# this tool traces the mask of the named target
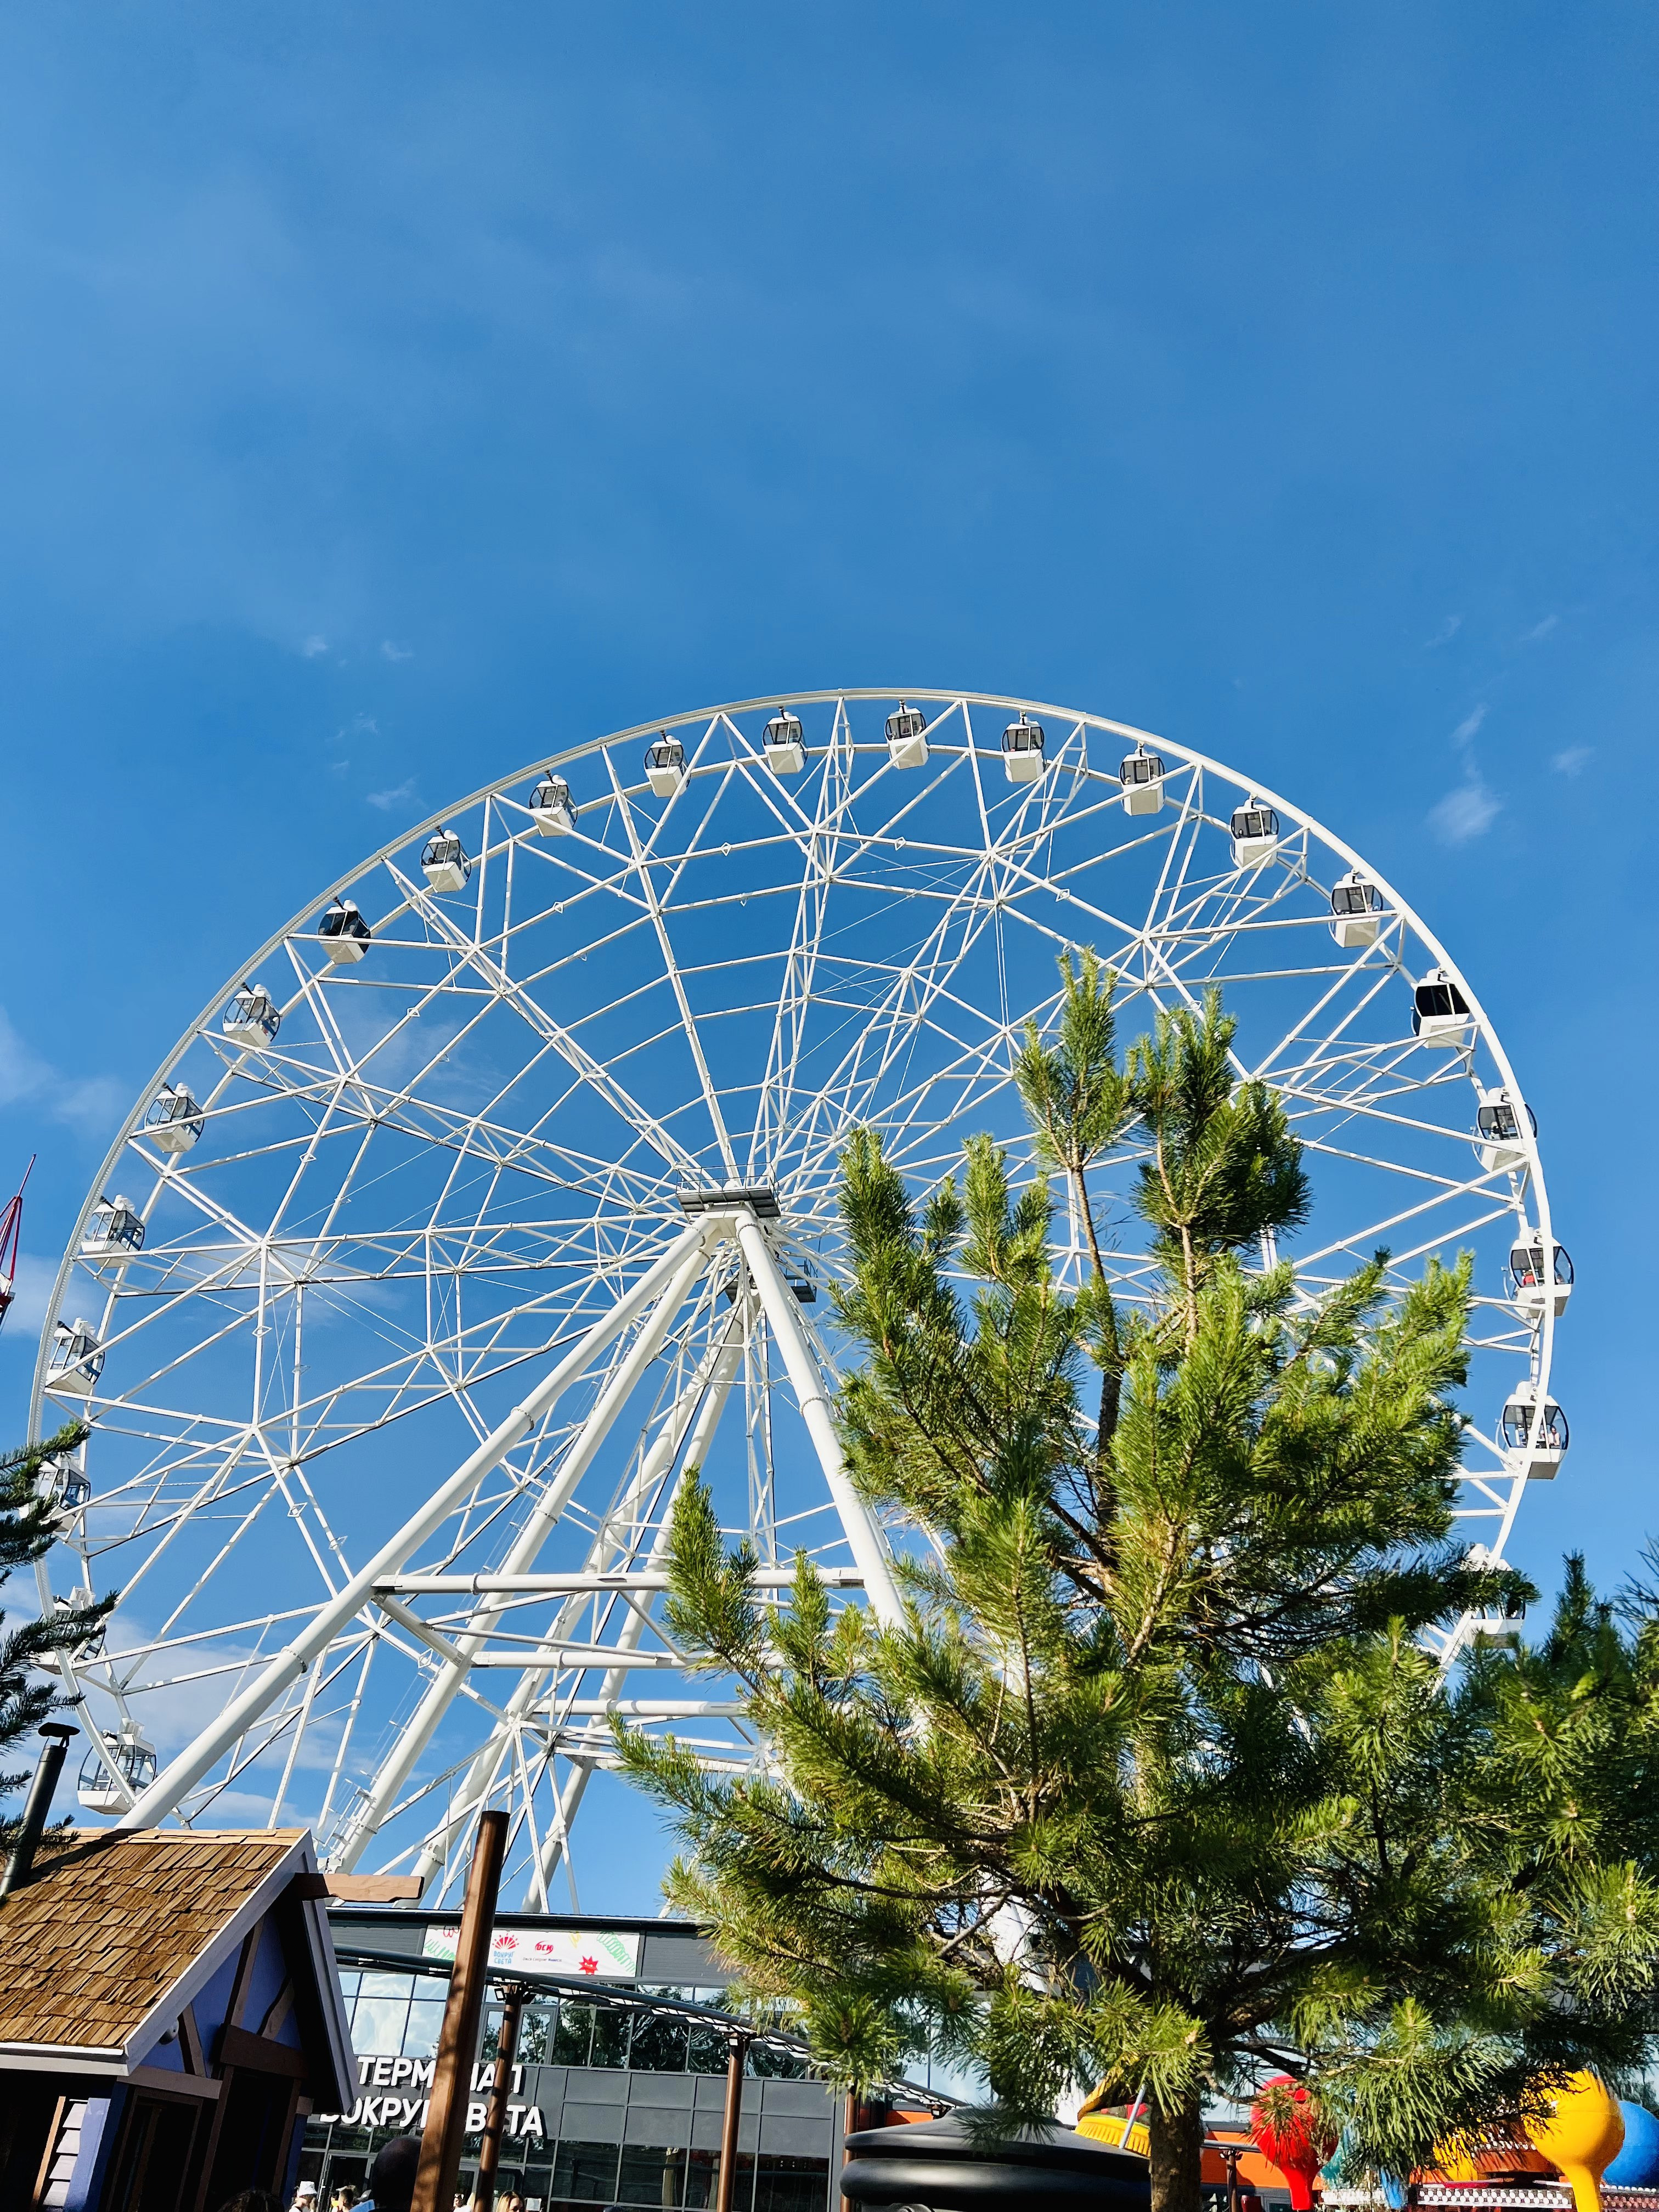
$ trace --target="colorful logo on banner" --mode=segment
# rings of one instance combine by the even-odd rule
[[[637,1974],[641,1938],[638,1935],[605,1931],[497,1928],[492,1939],[489,1964],[495,1968],[516,1968],[574,1978],[627,1978]],[[459,1934],[459,1923],[428,1927],[424,1940],[424,1957],[438,1960],[454,1960]]]

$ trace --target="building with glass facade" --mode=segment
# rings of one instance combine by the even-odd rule
[[[728,2045],[717,2026],[602,2007],[573,1994],[531,2001],[525,2010],[501,2161],[501,2191],[516,2185],[531,2212],[597,2203],[659,2208],[704,2206],[714,2201]],[[325,2203],[339,2183],[362,2184],[375,2151],[395,2134],[419,2132],[444,2006],[446,1980],[416,1966],[453,1956],[453,1916],[398,1908],[333,1907],[331,1918],[360,2079],[357,2102],[346,2112],[311,2116],[302,2154],[301,2175],[315,2181]],[[793,2055],[756,2045],[749,2050],[733,2212],[830,2212],[830,2176],[840,2169],[840,2100]],[[719,2006],[727,1979],[695,1928],[682,1923],[502,1916],[497,1923],[495,1962],[514,1960],[684,2002]],[[464,2185],[476,2154],[501,2010],[491,1991],[476,2060]]]

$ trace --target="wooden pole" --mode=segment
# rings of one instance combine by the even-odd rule
[[[457,2184],[507,1826],[506,1811],[487,1810],[481,1814],[469,1872],[459,1935],[434,2067],[428,2118],[423,2135],[410,2212],[451,2212]]]
[[[714,2212],[732,2212],[744,2074],[750,2039],[745,2033],[732,2033],[728,2043],[728,2063],[716,2199]]]
[[[503,2005],[494,2074],[482,2136],[472,2212],[493,2212],[500,2156],[524,2004],[531,1992],[524,1984],[508,1984],[501,1991]]]
[[[843,2172],[852,2155],[847,2146],[848,2137],[858,2130],[860,2120],[860,2106],[856,2093],[849,2090],[845,2098],[843,2116],[842,2166]],[[851,2206],[851,2201],[843,2195],[841,2201],[844,2206]]]

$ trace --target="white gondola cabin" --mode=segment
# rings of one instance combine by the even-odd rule
[[[76,1451],[52,1454],[40,1462],[33,1480],[36,1493],[57,1522],[65,1525],[73,1522],[89,1502],[93,1489]]]
[[[281,1013],[263,985],[256,982],[240,988],[225,1006],[222,1018],[222,1035],[239,1045],[258,1048],[269,1046],[275,1039],[280,1027]]]
[[[203,1113],[188,1086],[165,1086],[151,1103],[145,1118],[144,1129],[147,1137],[159,1151],[175,1157],[188,1152],[199,1139],[205,1124]]]
[[[1045,732],[1042,724],[1029,718],[1023,713],[1005,728],[1001,741],[1006,779],[1012,783],[1034,782],[1041,777],[1044,763]]]
[[[1126,813],[1137,816],[1159,812],[1164,804],[1164,783],[1166,772],[1165,763],[1162,757],[1142,748],[1121,760],[1118,778],[1123,788]]]
[[[1529,1480],[1553,1480],[1569,1444],[1568,1423],[1557,1403],[1547,1397],[1540,1403],[1536,1387],[1529,1379],[1518,1384],[1503,1407],[1498,1428],[1498,1440],[1511,1468]]]
[[[89,1216],[80,1247],[80,1259],[92,1265],[124,1266],[143,1247],[145,1224],[124,1196],[118,1194],[113,1199],[101,1198]]]
[[[88,1753],[80,1769],[77,1788],[78,1801],[88,1811],[107,1815],[120,1814],[156,1778],[157,1754],[131,1719],[123,1719],[116,1734],[104,1733],[105,1756],[95,1747]],[[109,1770],[112,1765],[126,1785],[124,1789]]]
[[[1278,849],[1281,830],[1276,811],[1252,798],[1249,804],[1232,811],[1230,822],[1233,865],[1237,869],[1256,866],[1269,860]]]
[[[1514,1648],[1520,1644],[1520,1624],[1525,1621],[1527,1608],[1524,1599],[1509,1595],[1471,1615],[1469,1624],[1472,1638],[1476,1644]],[[1507,1571],[1505,1562],[1492,1557],[1486,1546],[1478,1543],[1471,1546],[1466,1556],[1466,1565],[1474,1570],[1490,1572]]]
[[[1343,949],[1360,949],[1376,943],[1387,909],[1380,890],[1357,869],[1333,889],[1330,896],[1333,936],[1337,945]]]
[[[54,1612],[59,1615],[89,1609],[97,1601],[92,1589],[83,1586],[75,1589],[67,1595],[56,1595],[53,1600]],[[106,1623],[100,1622],[82,1643],[73,1647],[73,1656],[77,1662],[86,1662],[96,1659],[103,1655],[106,1641]]]
[[[1480,1089],[1477,1115],[1478,1151],[1483,1170],[1487,1174],[1523,1172],[1528,1164],[1519,1116],[1524,1114],[1532,1135],[1537,1137],[1537,1122],[1530,1107],[1522,1103],[1518,1107],[1506,1088]]]
[[[438,894],[454,894],[465,889],[470,878],[471,862],[459,836],[441,827],[423,848],[421,865],[430,890]]]
[[[104,1366],[105,1353],[100,1341],[83,1319],[77,1317],[73,1323],[57,1322],[48,1358],[46,1387],[55,1393],[88,1397],[95,1387]]]
[[[682,741],[665,732],[646,750],[645,770],[652,792],[659,798],[672,798],[684,782],[686,774],[684,750]]]
[[[1461,988],[1443,967],[1436,967],[1413,988],[1413,1033],[1422,1041],[1458,1048],[1468,1045],[1474,1038],[1474,1017]]]
[[[927,721],[923,710],[910,708],[902,700],[898,709],[885,719],[885,734],[891,766],[902,769],[918,769],[927,764],[930,752],[926,735]]]
[[[539,835],[545,838],[574,833],[580,813],[565,780],[549,771],[535,787],[531,798],[531,813]]]
[[[791,775],[800,773],[805,765],[805,751],[803,726],[799,718],[785,708],[766,723],[763,734],[765,759],[769,770],[776,776]]]
[[[1523,1224],[1516,1243],[1510,1249],[1506,1273],[1511,1297],[1524,1311],[1540,1316],[1548,1305],[1558,1318],[1565,1312],[1574,1281],[1572,1261],[1563,1246],[1554,1243],[1548,1252],[1535,1230]]]
[[[319,925],[318,935],[331,962],[336,964],[355,964],[362,960],[372,939],[372,931],[356,905],[349,900],[339,899],[325,913]]]

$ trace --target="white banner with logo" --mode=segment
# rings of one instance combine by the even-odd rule
[[[492,1968],[516,1968],[572,1978],[628,1978],[637,1975],[641,1936],[609,1931],[497,1928],[492,1937],[489,1962]],[[459,1923],[427,1927],[423,1954],[430,1960],[453,1961],[460,1933]]]

